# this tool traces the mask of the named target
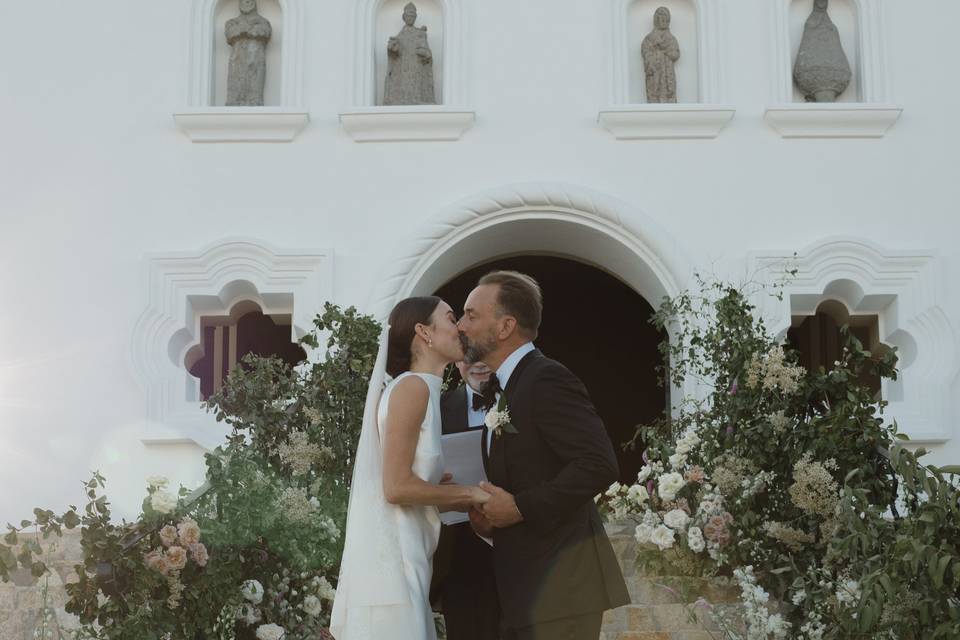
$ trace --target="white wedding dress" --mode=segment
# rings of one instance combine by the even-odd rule
[[[382,387],[382,375],[385,341],[382,337],[381,349],[371,382],[355,466],[348,513],[343,560],[331,620],[331,631],[336,640],[381,640],[388,638],[407,640],[436,640],[436,635],[429,598],[433,556],[438,542],[441,525],[438,509],[433,506],[408,506],[388,504],[383,495],[382,442],[391,392],[402,378],[413,375],[420,377],[429,386],[429,401],[417,444],[412,471],[424,481],[435,484],[441,481],[444,466],[441,445],[440,397],[442,380],[433,374],[403,373],[388,384],[379,398],[376,390]]]

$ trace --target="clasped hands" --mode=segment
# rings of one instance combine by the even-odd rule
[[[481,482],[470,505],[466,505],[470,521],[475,532],[484,537],[491,537],[494,528],[506,528],[521,522],[523,517],[518,508],[513,495],[507,491],[489,482]],[[450,483],[452,474],[445,474],[441,483]]]

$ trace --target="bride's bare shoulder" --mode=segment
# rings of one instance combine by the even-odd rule
[[[425,407],[429,397],[429,388],[427,384],[423,379],[416,375],[409,375],[404,377],[396,383],[390,394],[390,405],[391,409],[397,409],[401,411],[412,409],[416,407]]]

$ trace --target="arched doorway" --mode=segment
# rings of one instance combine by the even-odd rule
[[[622,482],[634,482],[642,463],[639,451],[623,451],[621,444],[633,438],[637,424],[648,424],[663,414],[666,403],[666,391],[657,384],[655,368],[662,360],[657,348],[662,334],[648,321],[655,309],[630,287],[602,269],[567,258],[541,255],[524,255],[493,260],[467,270],[441,285],[435,293],[446,300],[459,313],[468,294],[482,275],[496,269],[518,270],[532,276],[540,283],[544,296],[544,314],[537,346],[545,355],[561,362],[583,381],[605,425],[617,452]]]

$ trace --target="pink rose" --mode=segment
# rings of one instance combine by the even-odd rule
[[[175,544],[177,539],[177,529],[171,525],[166,525],[160,530],[159,534],[162,542],[165,547],[169,547]]]
[[[187,560],[187,551],[183,547],[177,546],[170,546],[166,552],[166,558],[173,569],[180,570],[185,567]]]
[[[685,476],[685,480],[689,483],[695,483],[702,484],[705,479],[705,474],[703,469],[701,466],[695,465],[686,471]]]
[[[199,527],[195,521],[189,519],[185,519],[179,524],[178,529],[179,538],[181,543],[188,547],[199,542],[200,538],[200,531]]]

